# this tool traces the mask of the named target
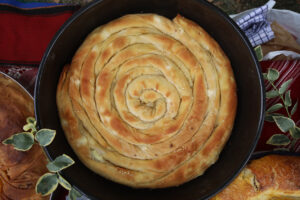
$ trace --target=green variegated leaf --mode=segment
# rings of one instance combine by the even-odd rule
[[[278,103],[274,105],[269,108],[266,112],[271,113],[279,110],[284,106],[280,103]]]
[[[8,138],[3,141],[2,140],[2,144],[7,145],[12,144],[14,141],[12,137],[12,136]]]
[[[274,122],[273,116],[268,114],[267,113],[264,119],[266,121],[270,122]]]
[[[67,200],[76,200],[84,195],[82,195],[82,194],[73,187],[72,188],[69,193],[67,197]]]
[[[26,123],[29,124],[35,124],[36,122],[35,118],[31,117],[29,117],[26,119]]]
[[[267,80],[267,73],[264,73],[262,74],[264,79]]]
[[[50,194],[57,188],[58,184],[58,178],[57,174],[50,173],[46,173],[38,179],[35,189],[37,194],[38,193],[42,195],[42,196],[46,196]]]
[[[267,144],[279,146],[283,145],[287,145],[291,142],[289,138],[285,135],[281,134],[275,134],[273,135],[268,139]]]
[[[54,160],[53,161],[48,163],[47,166],[48,170],[51,172],[57,172],[62,170],[74,164],[75,163],[73,159],[70,157],[64,154],[60,156],[59,156]]]
[[[291,91],[289,89],[285,94],[284,102],[285,106],[289,107],[290,106],[292,105],[292,102],[290,94]]]
[[[273,90],[266,92],[266,98],[273,98],[279,96],[279,95],[278,91],[274,90]]]
[[[260,45],[258,45],[258,46],[254,48],[255,54],[256,52],[256,56],[259,62],[260,61],[263,59],[263,54],[262,49]]]
[[[292,79],[289,79],[289,80],[285,82],[280,86],[279,90],[279,94],[284,94],[284,93],[288,88],[290,85],[292,81]]]
[[[275,69],[269,68],[268,71],[267,75],[267,79],[270,81],[274,81],[278,79],[279,77],[279,71]]]
[[[290,130],[291,128],[295,127],[295,124],[293,120],[289,118],[282,116],[273,116],[273,118],[278,127],[282,132],[286,132]]]
[[[56,134],[56,131],[55,130],[47,129],[43,129],[39,130],[35,135],[35,138],[39,143],[41,146],[46,146],[50,144],[53,140]]]
[[[61,175],[58,175],[58,179],[61,186],[68,190],[71,190],[71,186],[69,182],[64,179]]]
[[[271,113],[272,116],[285,116],[283,114],[279,113]]]
[[[296,111],[298,107],[298,100],[297,100],[293,107],[291,111],[291,115],[295,114]]]
[[[290,149],[286,148],[276,148],[272,150],[276,151],[290,151]]]
[[[26,151],[30,149],[34,143],[34,138],[33,134],[25,132],[21,132],[23,133],[18,133],[13,135],[2,142],[4,144],[9,144],[13,145],[16,150],[22,151]]]
[[[295,127],[289,130],[289,131],[291,135],[294,139],[299,139],[300,137],[300,128],[295,126]]]
[[[265,120],[269,122],[274,122],[274,121],[273,117],[276,116],[285,116],[283,114],[279,113],[267,113],[265,117]]]
[[[34,131],[35,133],[36,129],[36,128],[34,124],[30,123],[29,123],[23,126],[23,128],[24,131]]]

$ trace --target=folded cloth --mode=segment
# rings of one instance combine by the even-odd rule
[[[270,24],[267,20],[267,15],[269,10],[275,5],[275,1],[274,0],[270,0],[269,2],[262,6],[258,8],[252,9],[248,11],[233,16],[233,18],[236,22],[238,26],[242,29],[248,38],[253,47],[264,43],[274,38],[274,33],[271,28]]]

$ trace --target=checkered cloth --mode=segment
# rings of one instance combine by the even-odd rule
[[[244,13],[242,13],[236,17],[234,17],[234,19],[239,26],[244,32],[248,38],[252,45],[254,47],[261,44],[265,43],[274,38],[274,33],[271,28],[270,23],[268,22],[266,17],[269,10],[274,6],[275,2],[274,0],[270,0],[268,3],[258,8],[256,8]]]

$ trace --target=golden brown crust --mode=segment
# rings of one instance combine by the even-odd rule
[[[217,160],[219,154],[229,137],[234,121],[237,101],[236,94],[236,87],[230,63],[220,47],[201,27],[179,15],[172,20],[153,14],[135,14],[122,17],[98,28],[89,35],[73,57],[71,64],[65,67],[60,78],[57,90],[57,103],[62,126],[70,144],[83,163],[94,171],[111,180],[134,187],[142,187],[159,188],[179,185],[200,175],[212,164]]]
[[[24,131],[21,129],[25,123],[26,125],[26,118],[30,116],[34,116],[33,108],[33,99],[15,82],[2,74],[0,74],[0,88],[1,92],[0,105],[0,199],[9,200],[28,200],[49,199],[49,197],[42,197],[35,193],[35,185],[37,180],[43,173],[47,172],[46,166],[47,162],[46,157],[41,149],[38,145],[34,145],[28,152],[15,151],[11,145],[3,145],[2,141],[15,133]]]
[[[233,182],[221,192],[215,196],[212,200],[263,200],[276,199],[285,200],[300,199],[300,157],[292,156],[269,155],[259,159],[250,162],[247,166]]]

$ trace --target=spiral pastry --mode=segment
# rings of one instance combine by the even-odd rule
[[[124,16],[97,28],[87,37],[74,56],[70,65],[65,66],[61,75],[57,90],[57,103],[62,126],[70,144],[82,162],[93,171],[109,179],[132,187],[155,188],[161,188],[179,185],[203,174],[205,170],[217,160],[219,154],[230,135],[234,122],[237,101],[235,81],[229,61],[219,46],[201,27],[179,15],[172,20],[153,14],[133,14]]]

